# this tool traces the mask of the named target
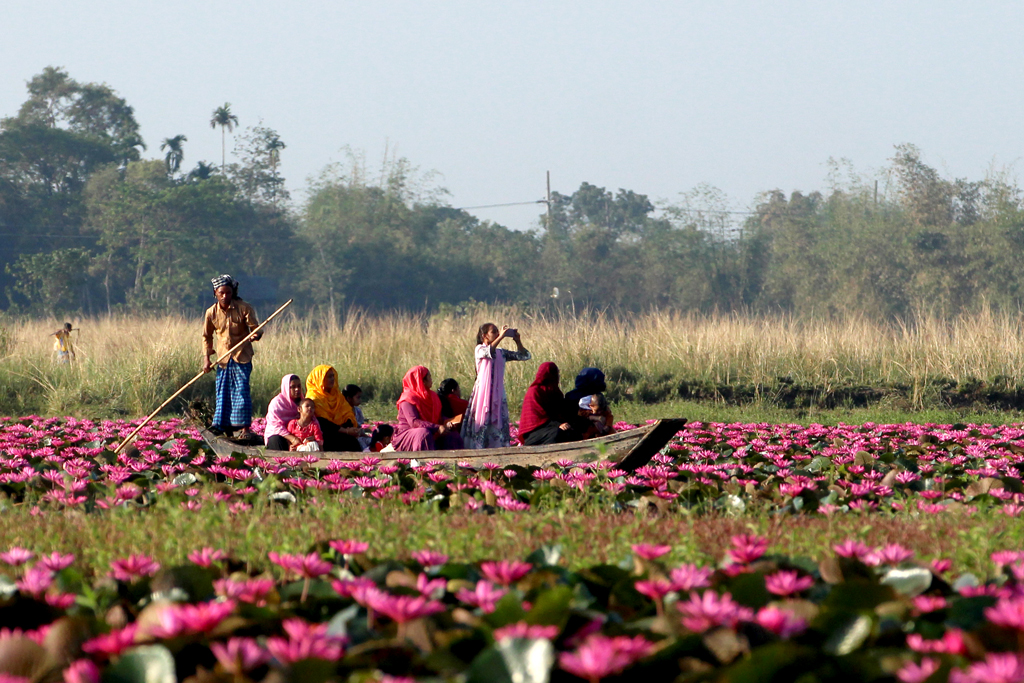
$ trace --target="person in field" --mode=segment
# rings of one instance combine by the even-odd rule
[[[51,335],[55,338],[54,345],[54,350],[57,354],[57,364],[67,364],[75,360],[75,353],[72,341],[72,332],[73,330],[71,322],[66,322],[61,329],[56,331]]]
[[[524,398],[519,426],[519,437],[525,446],[542,445],[575,441],[581,439],[581,434],[572,426],[570,414],[567,413],[565,399],[559,387],[559,369],[554,362],[544,362],[539,367],[534,380],[528,388]]]
[[[392,445],[396,451],[450,450],[463,449],[463,440],[459,433],[453,429],[453,424],[441,415],[441,402],[439,396],[432,390],[433,382],[430,371],[425,366],[415,366],[408,371],[403,379],[403,391],[397,403],[398,415],[398,423],[392,439]]]
[[[325,451],[350,452],[359,452],[363,450],[357,438],[362,435],[362,430],[356,423],[357,419],[354,410],[342,394],[338,387],[337,373],[333,367],[328,365],[318,365],[310,372],[306,382],[306,396],[314,402],[317,420],[323,435],[323,447]]]
[[[203,357],[202,372],[209,372],[212,368],[210,356],[215,354],[219,357],[250,335],[259,324],[256,313],[252,307],[238,296],[238,283],[232,276],[224,274],[212,279],[211,283],[217,300],[205,313],[202,333],[203,345]],[[216,369],[216,407],[211,430],[222,433],[241,432],[234,435],[243,438],[255,438],[249,430],[252,416],[250,381],[254,351],[251,341],[257,341],[263,336],[260,331],[253,339],[245,342],[228,357],[220,362]]]
[[[324,439],[315,414],[315,402],[308,398],[303,398],[299,404],[299,417],[290,421],[288,425],[288,434],[297,440],[298,444],[293,443],[289,450],[294,451],[318,451],[323,450]]]
[[[451,377],[442,381],[438,390],[438,395],[441,400],[442,410],[442,415],[447,418],[451,419],[464,415],[468,406],[468,402],[461,397],[461,390],[457,381]]]
[[[288,423],[299,418],[299,403],[303,398],[303,389],[301,380],[298,375],[290,374],[282,377],[280,393],[272,399],[268,406],[264,438],[267,450],[282,451],[287,451],[293,446],[298,446],[301,442],[288,432]]]
[[[532,357],[530,353],[522,344],[519,332],[506,326],[499,331],[494,323],[486,323],[478,329],[475,357],[477,376],[462,423],[461,432],[466,448],[474,449],[510,447],[510,425],[504,376],[506,361],[529,361]],[[515,351],[499,348],[500,342],[510,337],[517,347]]]

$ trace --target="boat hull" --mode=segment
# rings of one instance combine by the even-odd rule
[[[383,452],[372,454],[383,462],[412,458],[468,463],[473,467],[483,467],[484,463],[493,463],[501,466],[548,467],[563,459],[578,462],[611,461],[623,470],[631,471],[645,464],[669,442],[686,424],[685,418],[661,419],[652,424],[602,437],[571,443],[489,449],[415,452]],[[236,454],[265,457],[288,452],[265,451],[263,447],[242,445],[203,429],[202,436],[218,456],[229,456]],[[322,466],[334,461],[357,461],[370,454],[360,452],[316,452]]]

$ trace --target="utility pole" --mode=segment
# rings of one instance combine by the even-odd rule
[[[877,178],[874,182],[874,203],[877,207],[878,201],[878,182]]]
[[[546,195],[547,217],[547,224],[546,228],[550,231],[551,225],[551,192],[550,171],[546,171],[547,188]]]

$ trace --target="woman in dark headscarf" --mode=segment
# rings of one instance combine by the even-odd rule
[[[607,388],[604,374],[600,369],[592,367],[584,367],[575,378],[575,388],[566,394],[564,410],[568,420],[578,432],[583,433],[590,429],[591,424],[588,418],[579,418],[579,403],[582,398],[603,393]]]
[[[551,361],[540,364],[534,381],[527,390],[522,408],[518,434],[524,445],[531,446],[566,442],[579,440],[580,436],[567,419],[570,414],[565,411],[565,400],[559,387],[559,371],[557,365]]]

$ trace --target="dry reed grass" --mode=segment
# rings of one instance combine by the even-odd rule
[[[645,385],[685,381],[693,385],[719,386],[740,384],[762,386],[769,392],[782,378],[826,391],[848,385],[912,387],[917,400],[929,381],[938,378],[959,382],[996,381],[1016,386],[1024,361],[1021,321],[1013,315],[984,312],[949,320],[924,316],[912,324],[892,325],[854,316],[833,319],[654,313],[625,317],[592,312],[577,315],[533,315],[512,309],[481,306],[472,316],[350,313],[341,320],[284,315],[258,344],[252,386],[258,411],[276,393],[281,375],[293,372],[303,376],[318,362],[335,365],[343,383],[356,383],[381,400],[390,400],[398,394],[402,375],[412,364],[428,365],[436,378],[455,376],[467,391],[475,376],[471,351],[477,326],[486,319],[519,327],[536,361],[510,364],[507,376],[510,405],[517,406],[541,360],[554,360],[563,370],[563,389],[580,366],[595,365],[624,380],[618,388],[619,396]],[[176,316],[148,318],[115,316],[78,321],[78,362],[70,367],[54,365],[51,334],[59,324],[41,320],[8,320],[3,326],[10,343],[0,361],[0,413],[39,412],[44,414],[139,415],[148,412],[198,371],[200,359],[199,320]],[[199,382],[190,397],[211,395],[213,377]]]

